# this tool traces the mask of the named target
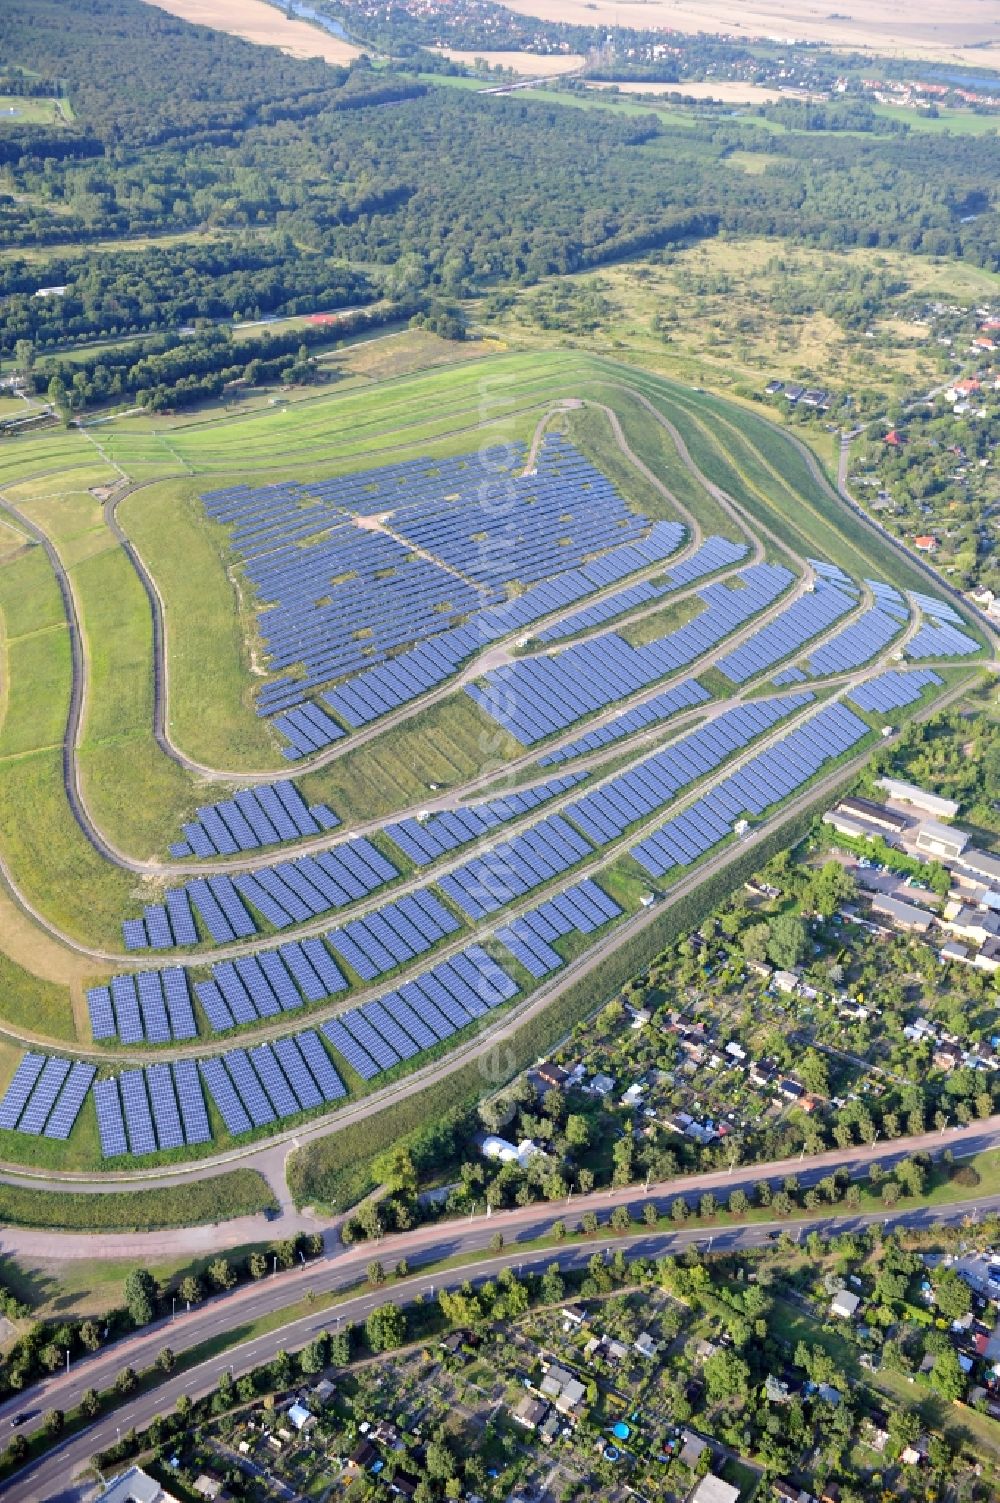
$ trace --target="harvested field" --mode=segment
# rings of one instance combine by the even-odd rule
[[[849,0],[832,12],[827,4],[792,5],[788,0],[747,0],[737,8],[723,0],[599,0],[508,0],[511,9],[521,14],[589,26],[601,25],[723,34],[741,38],[754,37],[819,41],[842,48],[953,62],[981,70],[1000,67],[1000,33],[995,8],[978,0],[957,0],[948,8],[947,19],[935,0],[916,0],[910,5],[898,0]]]
[[[614,84],[607,82],[588,81],[590,87],[604,89],[617,88],[620,93],[639,94],[678,94],[699,100],[714,100],[725,103],[766,103],[788,98],[802,98],[802,95],[757,85],[746,81],[730,81],[726,80],[693,82],[685,79],[679,83],[624,81]]]
[[[329,34],[307,22],[290,19],[264,0],[148,0],[171,14],[189,22],[212,27],[260,45],[275,46],[295,57],[321,57],[330,64],[346,64],[359,55],[359,49]]]

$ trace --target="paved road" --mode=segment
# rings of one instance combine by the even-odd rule
[[[420,1294],[430,1297],[442,1288],[491,1277],[504,1267],[539,1272],[556,1261],[564,1268],[583,1267],[594,1252],[621,1246],[634,1256],[657,1257],[709,1242],[716,1251],[763,1246],[783,1226],[775,1222],[707,1230],[644,1231],[617,1238],[611,1233],[575,1247],[518,1252],[515,1246],[498,1255],[474,1258],[459,1269],[415,1274],[396,1286],[351,1295],[332,1310],[314,1311],[214,1356],[174,1377],[59,1445],[9,1483],[3,1493],[16,1503],[52,1503],[72,1496],[72,1478],[92,1457],[130,1427],[141,1429],[174,1406],[182,1393],[195,1398],[213,1389],[226,1370],[237,1376],[273,1357],[280,1350],[295,1350],[324,1330],[335,1330],[340,1321],[361,1321],[374,1308],[390,1299],[402,1304]],[[78,1371],[51,1381],[42,1394],[34,1393],[0,1409],[0,1426],[17,1407],[34,1412],[25,1432],[37,1426],[46,1406],[70,1407],[85,1386],[99,1386],[127,1362],[136,1367],[167,1343],[177,1352],[206,1339],[224,1332],[237,1333],[253,1319],[300,1299],[311,1289],[316,1295],[348,1287],[358,1279],[373,1250],[359,1249],[348,1255],[275,1276],[220,1300],[117,1349],[114,1353],[79,1364]],[[969,1216],[1000,1210],[1000,1195],[935,1210],[920,1209],[890,1214],[820,1214],[796,1225],[823,1233],[862,1227],[875,1222],[891,1227],[957,1223]],[[482,1251],[497,1225],[495,1221],[436,1230],[436,1242],[414,1253],[408,1249],[409,1236],[385,1241],[376,1251],[388,1268],[404,1251],[414,1269],[445,1257]],[[535,1208],[520,1234],[523,1241],[550,1226],[554,1213]]]
[[[559,1219],[576,1220],[588,1210],[604,1216],[620,1203],[639,1208],[648,1200],[663,1208],[680,1194],[693,1203],[705,1190],[713,1190],[720,1199],[738,1188],[749,1190],[763,1178],[774,1184],[794,1173],[804,1187],[815,1183],[835,1169],[844,1168],[856,1176],[864,1173],[875,1159],[886,1169],[913,1152],[936,1154],[947,1148],[962,1158],[1000,1145],[1000,1114],[958,1130],[926,1133],[918,1137],[860,1145],[848,1150],[833,1149],[818,1155],[710,1171],[643,1186],[598,1191],[587,1196],[573,1195],[551,1206],[531,1206],[419,1227],[381,1242],[377,1255],[394,1264],[400,1257],[434,1259],[485,1246],[493,1234],[499,1230],[509,1242],[533,1237]],[[156,1233],[143,1238],[77,1237],[65,1239],[79,1248],[75,1256],[112,1258],[121,1256],[165,1257],[175,1250],[165,1243],[168,1234]],[[327,1260],[320,1266],[357,1273],[374,1254],[370,1243],[343,1249],[330,1225]],[[169,1343],[179,1350],[205,1338],[201,1320],[213,1317],[221,1302],[215,1302],[177,1324]],[[78,1372],[117,1371],[125,1359],[118,1352],[79,1363]],[[5,1229],[0,1247],[2,1254],[27,1261],[18,1229]],[[279,1308],[288,1301],[284,1293],[268,1284],[261,1289],[265,1310]],[[282,1222],[262,1224],[258,1235],[274,1238],[290,1231]],[[134,1339],[147,1354],[158,1350],[164,1339],[160,1335]],[[52,1262],[54,1235],[33,1235],[42,1244],[41,1259]],[[230,1311],[255,1291],[245,1290],[223,1302]],[[20,1405],[0,1405],[0,1427],[8,1413]],[[177,1235],[186,1251],[192,1234],[181,1230]],[[82,1388],[97,1383],[96,1377],[81,1378]],[[131,1241],[130,1253],[123,1253],[117,1242]],[[235,1245],[231,1239],[220,1241],[220,1247]],[[61,1375],[50,1383],[56,1387],[64,1381]]]

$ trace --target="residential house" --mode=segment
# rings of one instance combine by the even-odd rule
[[[740,1492],[739,1488],[710,1473],[703,1477],[690,1494],[688,1503],[738,1503]]]
[[[860,1298],[855,1294],[845,1289],[837,1292],[831,1302],[830,1309],[830,1314],[843,1319],[853,1319],[860,1305]]]
[[[556,1408],[561,1414],[572,1415],[583,1404],[586,1394],[586,1390],[583,1384],[573,1373],[556,1363],[551,1363],[546,1368],[544,1377],[538,1387],[541,1394],[554,1403]]]
[[[287,1412],[287,1419],[297,1432],[306,1433],[316,1425],[316,1418],[304,1404],[297,1402],[292,1404]]]
[[[787,994],[794,993],[797,989],[800,979],[800,972],[796,970],[777,969],[774,973],[773,980],[776,987],[782,992]]]
[[[642,1332],[634,1343],[636,1351],[644,1358],[648,1360],[654,1359],[658,1352],[658,1344],[649,1332]]]
[[[699,1459],[704,1451],[708,1448],[708,1442],[691,1430],[684,1430],[681,1434],[682,1445],[679,1454],[679,1460],[692,1471],[696,1469]]]
[[[168,1492],[153,1478],[137,1466],[132,1466],[110,1482],[98,1496],[94,1503],[179,1503],[175,1495]]]
[[[549,1404],[540,1399],[534,1397],[526,1392],[512,1409],[512,1417],[516,1423],[531,1431],[537,1430],[545,1420],[551,1410]]]

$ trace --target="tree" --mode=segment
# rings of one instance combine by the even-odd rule
[[[45,1413],[42,1424],[46,1436],[56,1436],[62,1431],[65,1421],[65,1416],[62,1410],[54,1408]]]
[[[965,1378],[958,1360],[957,1353],[949,1346],[940,1352],[935,1359],[930,1375],[931,1386],[945,1399],[951,1401],[959,1399],[965,1391]]]
[[[126,1366],[116,1376],[114,1384],[115,1392],[123,1396],[127,1395],[134,1391],[138,1381],[134,1368]]]
[[[746,960],[762,964],[767,959],[770,934],[770,924],[765,921],[750,925],[744,930],[741,939],[741,947]]]
[[[99,1411],[101,1406],[100,1397],[96,1389],[91,1387],[85,1390],[80,1399],[80,1410],[86,1418],[91,1419],[95,1417]]]
[[[745,1216],[749,1210],[750,1206],[749,1198],[744,1190],[736,1189],[730,1195],[728,1201],[728,1212],[734,1216]]]
[[[589,1125],[586,1118],[579,1114],[570,1114],[567,1118],[565,1126],[565,1135],[567,1144],[570,1148],[578,1150],[586,1148],[589,1144],[590,1134]]]
[[[386,1276],[384,1268],[381,1262],[374,1260],[367,1265],[366,1274],[367,1280],[370,1286],[375,1287],[383,1285],[386,1280]]]
[[[943,1316],[950,1321],[958,1320],[968,1313],[972,1306],[971,1292],[967,1284],[951,1269],[946,1269],[936,1283],[934,1293],[937,1306]]]
[[[498,1231],[493,1234],[490,1239],[488,1245],[488,1249],[492,1254],[497,1254],[502,1251],[504,1244],[503,1234]]]
[[[783,913],[776,916],[770,923],[770,932],[767,949],[768,958],[777,966],[783,969],[791,969],[799,965],[805,957],[808,949],[808,934],[802,919],[792,913]]]
[[[403,1311],[390,1302],[372,1311],[367,1318],[365,1325],[366,1337],[369,1346],[373,1352],[378,1353],[396,1348],[403,1344],[406,1336],[407,1323]]]
[[[96,1351],[101,1343],[101,1335],[100,1328],[94,1320],[85,1320],[80,1325],[78,1334],[82,1345],[89,1351]]]
[[[134,1324],[140,1326],[150,1323],[155,1315],[156,1283],[146,1269],[139,1268],[131,1271],[124,1281],[123,1296],[126,1308]]]
[[[199,1304],[203,1297],[203,1291],[201,1283],[196,1275],[188,1275],[182,1280],[178,1290],[178,1297],[187,1304]]]
[[[612,1211],[609,1221],[612,1230],[621,1233],[627,1232],[631,1225],[631,1217],[628,1208],[621,1204]]]
[[[565,1286],[558,1264],[554,1263],[548,1267],[541,1280],[541,1298],[545,1304],[557,1304],[564,1298]]]
[[[207,1271],[209,1280],[219,1291],[227,1291],[237,1283],[237,1275],[227,1257],[221,1256],[213,1260]]]
[[[733,1349],[724,1348],[704,1362],[703,1372],[710,1401],[719,1402],[733,1397],[746,1398],[750,1390],[750,1367]]]
[[[828,1097],[830,1093],[828,1069],[825,1059],[813,1048],[807,1048],[800,1061],[798,1072],[802,1082],[808,1090],[819,1096]]]
[[[170,1347],[164,1347],[158,1354],[156,1360],[156,1365],[159,1370],[165,1373],[171,1372],[175,1365],[175,1355]]]
[[[254,1280],[258,1280],[262,1278],[266,1275],[268,1268],[268,1264],[266,1256],[258,1250],[250,1254],[248,1262],[248,1270],[251,1276]]]
[[[302,1374],[313,1375],[318,1374],[326,1367],[329,1356],[329,1339],[326,1333],[321,1333],[309,1343],[301,1352],[299,1361]]]

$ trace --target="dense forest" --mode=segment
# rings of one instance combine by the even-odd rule
[[[0,236],[31,254],[11,257],[0,270],[0,354],[30,344],[36,356],[77,342],[140,333],[165,333],[193,320],[288,314],[371,304],[417,306],[587,268],[716,232],[777,235],[820,247],[893,246],[924,253],[964,256],[983,266],[1000,269],[996,187],[1000,172],[1000,138],[921,133],[859,134],[856,113],[775,133],[745,118],[708,117],[696,124],[608,108],[580,109],[527,95],[487,96],[358,63],[350,70],[289,56],[174,19],[138,0],[77,0],[69,28],[61,0],[8,0],[0,12],[0,48],[6,64],[58,82],[76,116],[66,127],[0,124]],[[771,165],[757,176],[725,166],[732,151],[765,148]],[[63,296],[36,298],[40,285],[66,287]]]

